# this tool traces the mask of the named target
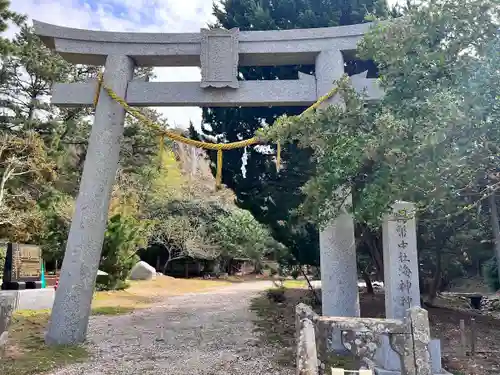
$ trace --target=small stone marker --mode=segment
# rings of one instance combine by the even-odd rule
[[[42,265],[41,248],[37,246],[31,245],[12,243],[8,243],[7,248],[6,257],[4,267],[2,290],[9,290],[36,289],[41,289],[41,271]]]
[[[465,322],[462,318],[460,321],[460,329],[461,343],[460,352],[461,356],[465,357],[467,353],[467,344],[465,326]]]

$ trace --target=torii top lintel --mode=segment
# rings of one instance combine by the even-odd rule
[[[62,27],[33,20],[35,31],[48,47],[60,53],[64,58],[73,63],[93,65],[103,65],[107,54],[124,54],[134,59],[137,66],[200,66],[200,57],[202,53],[202,45],[232,35],[236,38],[232,42],[236,44],[240,66],[260,66],[306,64],[314,64],[314,57],[321,51],[335,48],[341,50],[355,50],[358,40],[370,29],[371,23],[325,28],[283,30],[277,31],[247,31],[214,29],[210,30],[202,29],[200,33],[141,33],[97,31]]]
[[[116,55],[127,56],[138,66],[164,67],[191,66],[201,67],[201,82],[129,82],[126,95],[128,104],[139,106],[211,106],[227,106],[310,105],[331,89],[332,82],[344,73],[344,59],[341,52],[356,50],[357,43],[371,27],[370,23],[336,27],[274,31],[247,31],[216,29],[202,29],[200,33],[140,33],[95,31],[62,27],[33,20],[35,32],[49,48],[53,49],[70,63],[105,66],[107,56]],[[297,64],[316,64],[316,76],[299,75],[299,80],[261,81],[238,81],[238,66],[272,66]],[[84,83],[56,84],[53,89],[52,104],[64,106],[86,106],[91,104],[96,81]],[[366,89],[370,98],[378,98],[381,94],[376,81],[361,75],[352,77],[353,86],[358,90]]]

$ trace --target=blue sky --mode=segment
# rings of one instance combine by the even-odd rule
[[[15,0],[10,2],[12,9],[23,14],[27,14],[29,18],[68,27],[113,31],[156,32],[197,32],[209,22],[213,20],[211,13],[212,9],[212,0]],[[173,126],[186,127],[191,119],[197,125],[201,120],[201,110],[197,108],[184,107],[182,108],[162,108],[161,112],[165,115]],[[163,68],[156,69],[157,81],[199,81],[200,75],[198,68]],[[16,31],[12,29],[7,32],[11,36]]]

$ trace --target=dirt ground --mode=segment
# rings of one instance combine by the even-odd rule
[[[163,302],[148,309],[141,309],[125,315],[92,317],[89,325],[88,348],[92,354],[89,359],[54,371],[49,375],[128,375],[132,374],[151,375],[291,375],[295,372],[290,367],[283,368],[274,362],[275,352],[279,349],[271,345],[258,345],[259,338],[254,329],[252,312],[248,309],[250,301],[263,291],[273,286],[269,281],[258,282],[238,283],[200,293],[191,293],[166,298]]]
[[[442,307],[438,308],[428,308],[432,337],[442,339],[443,367],[455,375],[498,375],[500,371],[500,320],[488,316],[480,315],[472,311],[461,311]],[[259,317],[256,323],[262,331],[266,331],[269,340],[279,342],[284,348],[282,355],[286,358],[284,362],[293,363],[294,349],[294,313],[296,304],[302,302],[311,304],[312,300],[310,292],[306,289],[286,289],[286,301],[282,303],[270,303],[265,295],[254,301],[253,308]],[[366,317],[375,317],[382,318],[385,314],[384,297],[382,293],[371,295],[360,293],[361,316]],[[468,343],[470,352],[470,324],[471,318],[475,318],[476,346],[476,354],[472,357],[469,352],[465,357],[460,355],[460,333],[459,326],[461,318],[465,321]],[[335,358],[334,361],[348,361],[344,363],[337,363],[341,366],[349,367],[348,360],[341,358]]]
[[[44,342],[44,335],[50,315],[50,310],[34,311],[25,310],[16,312],[13,317],[9,332],[9,339],[5,352],[0,352],[0,375],[8,374],[29,375],[44,373],[55,368],[86,360],[89,354],[87,349],[83,346],[61,347],[47,347]],[[130,286],[127,290],[106,292],[102,291],[95,293],[92,305],[93,320],[112,318],[112,316],[130,313],[136,310],[143,310],[174,296],[191,295],[198,293],[213,291],[233,285],[229,282],[220,280],[205,280],[177,279],[165,276],[158,276],[156,280],[146,281],[132,281]]]

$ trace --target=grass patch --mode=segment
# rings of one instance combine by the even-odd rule
[[[92,310],[92,315],[117,315],[126,314],[131,312],[134,311],[134,307],[116,306],[102,306],[98,307],[93,307]]]
[[[280,302],[274,297],[276,293],[280,288],[271,289],[265,293],[260,295],[252,300],[251,305],[251,310],[255,313],[256,317],[254,322],[256,326],[256,331],[260,333],[260,338],[263,344],[272,345],[280,349],[275,359],[278,365],[295,368],[296,362],[295,319],[295,308],[298,303],[305,303],[309,305],[314,306],[312,294],[307,290],[307,282],[298,280],[287,280],[284,285],[284,299]],[[356,369],[355,359],[350,356],[341,356],[332,354],[322,360],[327,368],[332,367],[339,367],[347,369]],[[290,288],[290,285],[300,285],[295,288]]]
[[[277,303],[269,299],[267,294],[256,297],[252,300],[250,308],[255,313],[257,318],[254,323],[256,324],[256,331],[260,333],[260,338],[263,343],[269,345],[269,344],[281,348],[275,357],[276,362],[280,365],[293,367],[295,363],[294,355],[295,335],[294,325],[290,323],[289,319],[284,318],[287,313],[287,305],[283,303]]]
[[[286,280],[283,282],[283,286],[286,288],[292,289],[296,288],[300,289],[304,288],[308,288],[308,285],[306,281],[304,280]]]
[[[14,313],[9,331],[9,344],[2,358],[0,358],[0,374],[31,375],[47,372],[56,368],[73,363],[85,360],[88,356],[87,350],[82,346],[53,346],[49,347],[45,345],[43,336],[49,319],[49,311],[22,311]]]
[[[33,311],[26,310],[15,312],[9,330],[9,341],[4,355],[0,357],[0,375],[33,375],[47,372],[74,363],[86,360],[89,354],[85,346],[46,346],[44,342],[44,333],[47,328],[51,310]],[[148,281],[131,281],[131,286],[128,290],[106,292],[102,291],[95,293],[92,303],[92,315],[117,315],[129,313],[137,309],[146,308],[168,296],[178,295],[202,291],[231,284],[230,282],[209,280],[177,279],[159,275],[156,280]]]

